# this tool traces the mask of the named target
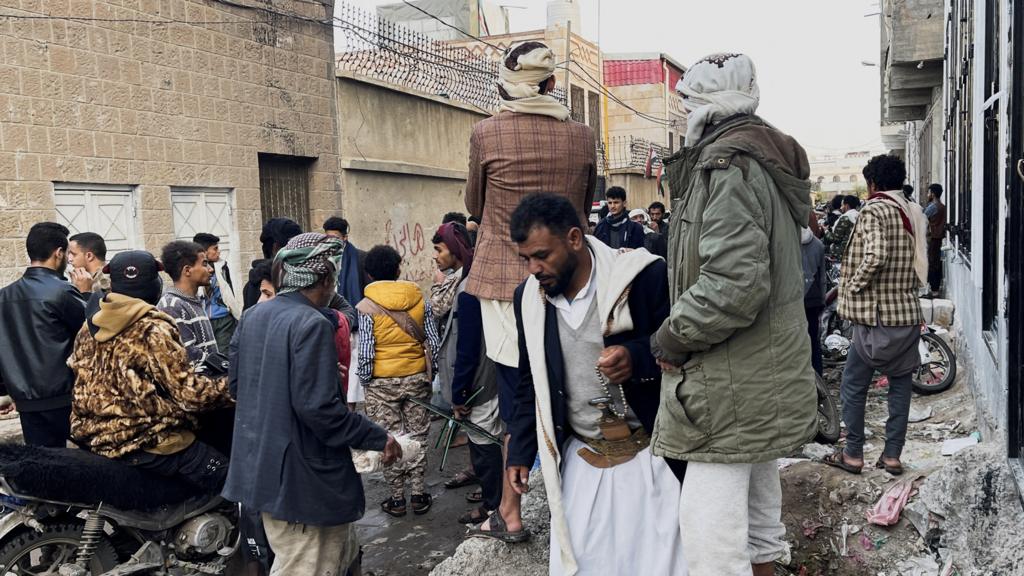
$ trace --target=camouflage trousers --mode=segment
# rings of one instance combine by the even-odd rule
[[[410,461],[400,464],[392,464],[384,468],[384,476],[390,487],[392,498],[404,498],[406,482],[410,487],[410,495],[426,494],[424,479],[426,463],[427,442],[430,420],[429,412],[424,408],[410,401],[411,397],[423,402],[430,402],[432,394],[431,383],[424,372],[410,376],[386,378],[374,378],[365,387],[365,409],[368,417],[394,435],[404,434],[420,442],[422,449],[417,457]]]

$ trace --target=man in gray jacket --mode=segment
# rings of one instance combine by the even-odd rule
[[[401,448],[387,432],[363,416],[349,411],[341,394],[333,325],[319,310],[327,306],[334,294],[342,243],[317,232],[295,236],[276,256],[273,265],[281,270],[277,297],[246,311],[231,343],[230,386],[237,399],[234,441],[224,497],[260,512],[275,559],[271,575],[308,576],[346,573],[359,554],[354,522],[363,516],[365,505],[362,484],[352,462],[350,448],[384,451],[382,462],[389,463],[401,456]]]
[[[707,57],[691,67],[677,86],[689,111],[686,147],[665,163],[673,197],[669,247],[671,314],[652,338],[652,351],[664,371],[660,405],[651,444],[656,455],[688,461],[680,501],[681,530],[690,576],[767,576],[773,574],[773,562],[789,556],[781,516],[781,488],[776,459],[796,451],[813,436],[816,424],[816,393],[803,302],[800,230],[808,221],[810,201],[809,167],[805,151],[793,140],[754,115],[759,100],[754,64],[743,54],[722,54]]]

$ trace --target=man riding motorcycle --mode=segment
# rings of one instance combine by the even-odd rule
[[[72,437],[81,446],[97,454],[166,476],[177,477],[205,492],[218,492],[226,477],[228,458],[212,447],[196,438],[197,414],[232,404],[226,378],[213,378],[193,371],[173,319],[154,307],[161,295],[160,264],[148,251],[130,251],[116,255],[104,270],[110,275],[111,293],[98,302],[98,309],[88,310],[86,322],[76,337],[74,350],[68,362],[76,377],[73,393],[71,424]]]

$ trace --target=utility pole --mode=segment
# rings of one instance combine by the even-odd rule
[[[571,19],[567,19],[566,24],[566,32],[565,53],[566,57],[565,86],[566,99],[569,109],[572,106],[570,88],[570,70],[572,62],[571,57],[571,43],[572,23]]]

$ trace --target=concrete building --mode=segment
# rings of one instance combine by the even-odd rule
[[[880,66],[882,87],[881,112],[883,123],[882,140],[889,151],[908,160],[908,182],[919,192],[925,190],[930,183],[943,181],[946,155],[943,145],[943,69],[945,54],[944,31],[945,23],[939,16],[943,13],[944,0],[915,0],[908,2],[885,1],[882,12]]]
[[[603,55],[604,82],[610,92],[616,99],[608,98],[608,138],[625,137],[642,138],[668,149],[670,154],[681,147],[685,136],[687,114],[682,105],[682,99],[675,90],[676,85],[687,69],[668,55],[660,53],[612,53]],[[638,116],[637,111],[643,113],[649,117]]]
[[[852,152],[819,155],[810,158],[810,180],[812,184],[812,189],[818,200],[827,200],[837,194],[865,196],[867,191],[862,172],[865,165],[872,156],[881,152],[863,151],[850,151]]]
[[[91,230],[104,236],[113,251],[140,247],[157,253],[164,242],[206,231],[218,234],[239,279],[260,251],[258,236],[263,219],[287,215],[309,228],[340,207],[340,193],[331,25],[322,21],[332,15],[332,4],[282,0],[271,5],[174,0],[125,3],[112,0],[76,0],[70,3],[8,3],[0,28],[4,56],[0,76],[0,285],[14,280],[27,263],[23,240],[31,224],[47,220],[62,222],[74,232]]]
[[[882,100],[892,122],[907,121],[898,130],[888,129],[893,150],[904,153],[915,182],[935,180],[945,183],[948,214],[945,259],[945,292],[956,304],[956,341],[962,369],[967,369],[975,394],[983,437],[1005,442],[1006,452],[1019,486],[1024,484],[1024,286],[1024,67],[1010,62],[1024,62],[1024,13],[1013,9],[1013,0],[969,0],[945,3],[936,0],[909,2],[884,1],[882,5],[883,55],[889,54],[888,81],[883,84]],[[944,56],[945,66],[939,73],[935,60]],[[941,136],[942,146],[934,145],[936,134]]]
[[[463,40],[467,38],[460,30],[478,37],[482,36],[506,34],[510,31],[509,26],[508,8],[488,1],[472,0],[416,0],[408,4],[402,2],[377,6],[376,11],[381,18],[437,41]]]
[[[434,271],[432,238],[444,214],[450,211],[466,212],[463,193],[468,175],[468,144],[473,125],[487,115],[467,104],[375,80],[349,72],[338,72],[337,96],[341,142],[342,187],[345,192],[345,216],[351,224],[350,240],[364,251],[377,244],[389,244],[403,256],[402,278],[426,285],[431,283]]]

